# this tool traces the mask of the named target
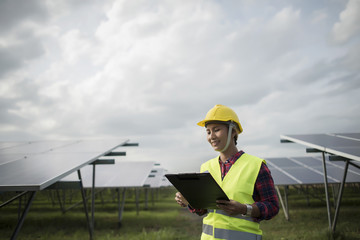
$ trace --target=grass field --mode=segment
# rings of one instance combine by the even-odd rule
[[[149,199],[147,211],[145,208],[143,193],[140,199],[140,213],[136,211],[134,194],[128,194],[123,215],[122,227],[118,227],[118,209],[117,202],[114,198],[114,192],[106,189],[101,196],[97,194],[95,212],[95,222],[94,239],[109,240],[115,239],[119,240],[159,240],[185,239],[192,240],[199,239],[201,232],[201,217],[191,214],[185,209],[178,207],[174,200],[175,188],[159,189],[153,202]],[[63,215],[57,202],[50,195],[50,191],[41,191],[36,197],[17,239],[38,239],[57,240],[64,239],[89,239],[89,235],[82,204]],[[290,221],[285,220],[282,208],[276,217],[269,221],[263,221],[261,225],[264,240],[277,239],[281,240],[302,239],[331,239],[329,234],[326,207],[326,202],[313,198],[308,203],[303,193],[296,189],[290,187],[289,197]],[[336,232],[333,239],[338,240],[360,239],[360,195],[359,186],[347,188],[344,195]],[[0,240],[9,239],[16,224],[18,212],[18,200],[0,209]],[[80,194],[75,194],[72,199],[73,203],[80,200]],[[4,194],[0,194],[0,202],[4,201]],[[320,198],[323,189],[316,192]]]

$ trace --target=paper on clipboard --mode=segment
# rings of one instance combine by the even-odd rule
[[[166,174],[165,176],[173,185],[185,198],[189,203],[191,207],[198,209],[217,209],[216,200],[230,200],[222,189],[217,183],[210,173],[182,173],[180,174]]]

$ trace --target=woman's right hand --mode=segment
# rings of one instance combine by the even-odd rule
[[[177,192],[175,198],[176,202],[182,207],[184,207],[188,206],[189,203],[188,202],[183,196],[180,192]]]

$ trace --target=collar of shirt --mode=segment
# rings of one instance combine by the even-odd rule
[[[224,162],[221,161],[219,156],[219,162],[221,170],[222,179],[224,178],[230,169],[233,164],[239,159],[244,152],[243,151],[239,151]]]

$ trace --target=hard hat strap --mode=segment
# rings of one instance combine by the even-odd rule
[[[231,136],[232,130],[234,126],[234,124],[231,120],[231,122],[229,122],[228,133],[227,141],[225,147],[221,150],[218,152],[222,152],[226,151],[230,144],[231,140]]]

